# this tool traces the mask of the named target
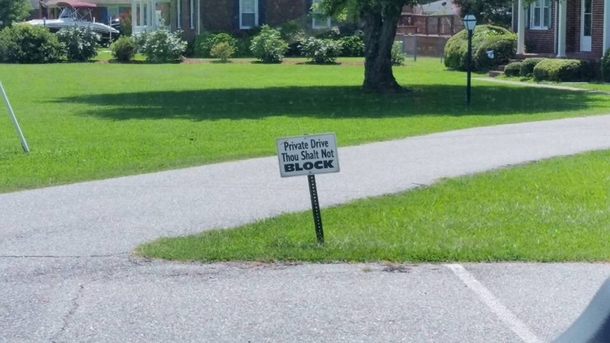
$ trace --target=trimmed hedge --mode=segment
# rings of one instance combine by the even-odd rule
[[[19,63],[23,64],[42,63],[55,63],[60,61],[64,58],[65,54],[64,46],[60,43],[57,36],[53,34],[45,27],[26,24],[15,24],[0,30],[0,63]]]
[[[522,62],[512,62],[505,66],[504,73],[506,76],[513,77],[518,76],[520,75],[520,71],[522,68]]]
[[[473,71],[483,71],[493,69],[502,64],[507,64],[511,58],[514,58],[516,51],[516,35],[503,28],[489,25],[478,25],[473,32],[472,44],[473,62],[471,66]],[[444,52],[444,62],[446,67],[450,69],[465,71],[467,59],[468,31],[462,30],[447,41]],[[489,58],[487,51],[493,50],[494,54],[494,58]]]
[[[112,43],[110,47],[112,55],[117,61],[122,62],[130,62],[134,58],[136,51],[136,45],[131,37],[123,36],[119,38],[119,39]]]
[[[527,58],[522,62],[521,66],[520,75],[524,77],[531,77],[533,73],[534,68],[537,64],[543,60],[545,59],[543,58]]]
[[[567,82],[585,81],[591,78],[590,66],[588,61],[575,60],[571,59],[544,59],[535,66],[533,70],[533,76],[535,81],[544,81]]]

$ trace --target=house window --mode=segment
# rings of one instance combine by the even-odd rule
[[[530,23],[529,28],[534,29],[548,29],[551,25],[551,0],[536,0],[531,4],[530,11]]]
[[[324,15],[322,10],[317,8],[316,7],[315,5],[321,1],[319,0],[313,0],[312,5],[312,28],[316,29],[325,28],[329,28],[331,25],[331,18]]]
[[[258,25],[258,0],[240,0],[240,29],[248,29],[254,27]]]

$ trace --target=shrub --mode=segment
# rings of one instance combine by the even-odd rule
[[[63,28],[56,33],[59,40],[64,46],[66,56],[68,61],[77,61],[82,62],[87,61],[97,55],[97,49],[101,37],[89,27],[79,27],[75,25],[67,28]]]
[[[519,76],[520,75],[520,71],[522,68],[522,62],[514,62],[507,64],[504,70],[504,75],[511,77]]]
[[[313,37],[320,39],[326,39],[337,40],[341,38],[341,36],[340,31],[338,27],[332,27],[328,29],[322,29],[324,30],[319,32]]]
[[[521,65],[520,76],[527,77],[533,76],[532,75],[535,66],[544,59],[542,58],[528,58],[523,61]]]
[[[340,39],[342,47],[342,51],[341,56],[346,57],[360,57],[364,56],[364,44],[363,40],[361,36],[347,36]]]
[[[166,29],[161,29],[152,32],[139,35],[135,38],[136,44],[143,55],[145,55],[147,61],[155,63],[161,63],[178,62],[182,60],[187,47],[187,42],[181,39],[181,31],[171,32]]]
[[[136,51],[136,46],[132,38],[123,36],[118,39],[117,41],[113,42],[110,48],[112,55],[117,61],[122,62],[128,62],[132,60],[135,55]]]
[[[402,42],[396,41],[393,44],[391,51],[391,59],[392,65],[403,65],[404,62],[407,56],[403,53],[403,49]]]
[[[590,77],[589,64],[585,61],[565,59],[544,59],[535,66],[533,70],[533,76],[535,81],[544,81],[567,82],[582,81],[586,80]]]
[[[607,49],[602,59],[601,64],[601,72],[602,78],[604,82],[610,82],[610,49]]]
[[[50,33],[48,29],[40,26],[34,26],[26,24],[15,24],[0,31],[0,62],[7,63],[52,63],[59,62],[63,58],[64,50],[56,35]]]
[[[303,54],[311,61],[316,64],[326,64],[335,63],[337,58],[341,53],[341,42],[328,39],[319,39],[312,37],[310,37],[303,43],[302,48]]]
[[[496,68],[499,65],[508,63],[509,59],[513,58],[516,52],[516,35],[503,28],[489,25],[480,25],[474,29],[472,41],[472,49],[473,57],[472,70],[479,71]],[[447,68],[457,70],[466,70],[467,58],[468,34],[468,30],[462,30],[447,41],[444,51],[444,63]],[[494,51],[494,58],[490,59],[487,53],[490,49]]]
[[[119,18],[121,35],[126,36],[131,36],[132,32],[131,11],[127,11],[129,12],[119,14]]]
[[[288,48],[288,44],[281,39],[279,31],[272,28],[265,24],[261,28],[260,34],[253,38],[250,48],[256,58],[260,60],[264,63],[281,63],[285,53]]]
[[[233,56],[234,52],[235,52],[235,48],[228,43],[226,42],[221,42],[213,46],[210,53],[211,57],[218,58],[224,63],[226,63],[231,56]]]
[[[195,38],[195,56],[200,57],[214,57],[211,53],[212,48],[216,45],[220,43],[225,43],[232,48],[234,53],[237,47],[237,40],[230,35],[226,33],[205,33],[200,35]]]
[[[498,66],[507,64],[516,54],[516,36],[513,34],[504,34],[506,35],[490,36],[480,42],[477,46],[476,50],[473,48],[474,70],[483,71],[497,68]],[[492,51],[493,58],[490,58],[488,51]]]
[[[302,45],[306,38],[306,34],[304,29],[307,25],[306,21],[302,19],[293,19],[295,20],[290,20],[282,24],[280,28],[281,38],[288,43],[288,48],[284,56],[298,57],[296,56],[303,56]]]

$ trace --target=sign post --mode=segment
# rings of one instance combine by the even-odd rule
[[[338,153],[336,143],[336,137],[334,133],[325,133],[327,134],[309,135],[281,138],[277,138],[277,150],[281,177],[290,177],[294,176],[307,175],[311,200],[313,217],[317,241],[320,245],[324,243],[324,234],[315,178],[315,174],[330,173],[339,172],[339,168]]]

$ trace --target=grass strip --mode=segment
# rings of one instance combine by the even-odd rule
[[[608,200],[610,189],[610,151],[601,151],[569,157],[557,158],[476,175],[444,180],[432,186],[398,194],[355,201],[345,205],[323,209],[326,244],[320,247],[316,242],[310,211],[279,216],[234,229],[209,231],[186,237],[164,238],[139,246],[135,253],[148,257],[174,260],[219,261],[299,261],[322,262],[350,261],[436,262],[529,261],[554,262],[577,261],[610,261],[610,204]]]

